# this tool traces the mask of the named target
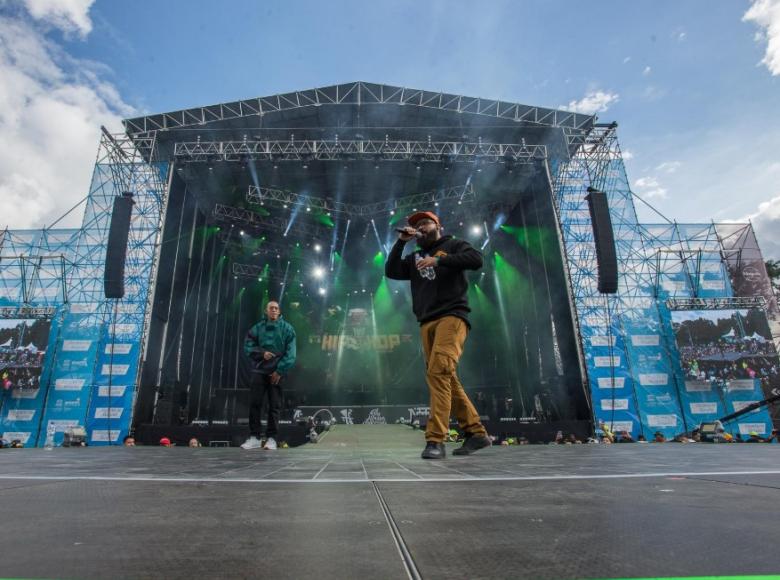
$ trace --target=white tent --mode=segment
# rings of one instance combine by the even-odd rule
[[[24,348],[24,349],[33,353],[37,353],[38,351],[37,347],[31,342],[25,347]]]
[[[754,333],[748,337],[749,339],[756,340],[756,341],[761,343],[766,342],[765,338],[754,331]]]
[[[11,348],[12,346],[12,340],[10,337],[5,343],[1,344],[0,343],[0,348]]]
[[[722,338],[734,338],[735,334],[735,332],[733,328],[726,333],[722,335]]]

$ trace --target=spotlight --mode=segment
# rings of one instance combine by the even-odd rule
[[[390,210],[390,215],[395,215],[395,210]]]
[[[309,212],[311,211],[311,207],[308,207],[307,205],[306,211]]]
[[[480,235],[482,228],[478,225],[474,225],[473,227],[472,225],[471,231],[472,235]]]
[[[321,252],[322,248],[323,247],[319,244],[315,244],[314,247],[314,251],[317,252]]]
[[[511,173],[514,168],[516,160],[514,155],[510,151],[506,151],[503,157],[505,167],[507,171]]]
[[[240,236],[244,236],[245,233],[242,229],[240,232]]]
[[[319,279],[323,278],[325,274],[325,270],[323,267],[319,266],[313,270],[313,276],[318,279]]]
[[[441,161],[443,169],[446,171],[450,169],[451,168],[453,156],[450,154],[443,154],[441,157]]]
[[[318,290],[319,295],[323,296],[327,293],[326,292],[325,288],[320,287]]]

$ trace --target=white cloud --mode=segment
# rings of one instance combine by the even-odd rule
[[[667,197],[668,190],[661,185],[655,177],[650,176],[640,178],[635,181],[634,186],[637,194],[644,198],[650,199],[655,198],[663,199]]]
[[[631,61],[631,57],[629,56],[625,57],[622,62],[624,63],[622,64],[626,64]]]
[[[611,105],[619,101],[619,94],[600,91],[591,91],[586,94],[585,97],[578,101],[572,101],[561,107],[565,110],[587,114],[593,114],[606,112]]]
[[[740,221],[745,221],[750,220],[754,227],[758,241],[765,259],[780,259],[780,194],[768,201],[760,203],[756,212],[748,216]]]
[[[36,228],[53,222],[85,196],[88,192],[102,124],[114,131],[121,130],[120,120],[134,111],[120,97],[115,87],[104,79],[106,67],[68,57],[59,46],[47,39],[37,25],[21,17],[0,17],[0,111],[0,140],[5,146],[0,160],[0,227],[7,225],[13,229]],[[83,210],[74,212],[57,227],[72,227],[80,225]],[[78,21],[76,10],[71,17]],[[63,3],[72,7],[77,3]]]
[[[57,27],[67,33],[75,33],[84,38],[92,31],[92,23],[89,17],[89,10],[95,0],[24,0],[25,5],[32,17]]]
[[[760,29],[756,39],[761,42],[766,41],[766,52],[761,62],[767,67],[773,76],[780,75],[780,0],[754,0],[751,6],[743,17],[743,21],[754,22]]]
[[[675,173],[679,169],[682,164],[678,161],[666,161],[668,162],[663,162],[656,167],[656,170],[667,173]]]
[[[683,31],[678,34],[677,37],[678,42],[684,42],[687,37],[687,33]]]
[[[621,152],[622,159],[625,160],[630,160],[634,158],[634,156],[633,151],[632,151],[628,149],[623,149]]]
[[[643,70],[642,74],[644,75],[642,76],[648,76],[651,74],[652,70],[653,69],[649,66],[646,66]]]

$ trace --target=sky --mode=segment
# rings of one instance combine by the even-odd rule
[[[356,1],[234,0],[224,3],[202,0],[0,0],[0,227],[35,228],[51,224],[87,195],[102,125],[119,133],[123,118],[360,80],[597,114],[600,122],[616,122],[632,191],[665,217],[684,223],[752,221],[766,258],[780,259],[780,0],[518,0],[479,2],[463,0]],[[77,228],[84,212],[76,210],[56,226]],[[658,222],[661,218],[642,203],[637,205],[641,221]]]

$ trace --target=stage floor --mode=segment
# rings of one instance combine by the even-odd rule
[[[218,448],[105,448],[0,450],[0,520],[4,532],[0,547],[0,576],[23,578],[181,578],[204,577],[259,578],[532,578],[536,579],[701,576],[780,573],[780,557],[774,547],[780,508],[780,445],[661,444],[493,447],[468,457],[449,456],[442,462],[421,461],[422,432],[394,426],[338,426],[318,444],[273,452]]]

